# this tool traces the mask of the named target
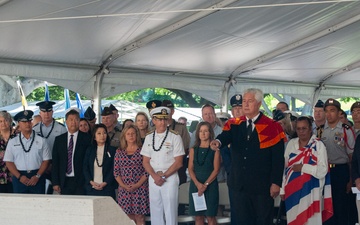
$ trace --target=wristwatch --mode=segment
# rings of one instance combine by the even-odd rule
[[[37,174],[35,175],[38,179],[42,176],[40,174]]]
[[[208,186],[210,184],[207,182],[206,181],[205,186]]]
[[[163,178],[161,179],[166,180],[166,177],[164,175],[160,177]]]

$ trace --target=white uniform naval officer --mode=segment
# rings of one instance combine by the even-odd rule
[[[169,129],[167,125],[170,109],[166,107],[158,107],[151,110],[150,114],[155,127],[155,129],[146,136],[141,152],[143,156],[143,164],[145,169],[149,174],[149,192],[150,204],[151,224],[162,225],[177,225],[178,205],[178,190],[179,182],[178,169],[182,167],[183,157],[185,153],[183,143],[180,135],[174,131]]]
[[[31,123],[33,112],[29,110],[25,110],[15,115],[14,120],[18,121],[20,132],[16,136],[9,140],[5,153],[4,159],[7,167],[13,176],[12,177],[14,193],[22,193],[45,194],[45,178],[42,176],[48,166],[51,159],[51,153],[48,145],[45,139],[37,135],[32,129],[32,125]]]

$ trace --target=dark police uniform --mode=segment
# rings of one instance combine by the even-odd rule
[[[120,146],[120,142],[121,130],[120,130],[115,126],[112,130],[107,133],[109,137],[110,141],[110,146],[117,148]],[[104,116],[113,115],[113,114],[112,110],[108,107],[105,107],[101,114],[101,116]]]

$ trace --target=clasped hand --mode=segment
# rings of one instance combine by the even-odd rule
[[[106,185],[106,183],[105,182],[99,183],[92,181],[90,181],[90,183],[95,190],[103,190],[103,189]]]
[[[39,180],[40,179],[35,176],[32,176],[30,179],[23,175],[22,175],[19,180],[22,183],[27,186],[35,186]]]
[[[157,174],[153,179],[154,179],[154,183],[158,186],[161,186],[167,181],[161,177],[161,176]]]

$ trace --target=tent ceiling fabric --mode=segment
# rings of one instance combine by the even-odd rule
[[[216,103],[220,103],[225,84],[231,77],[234,81],[229,94],[240,92],[249,87],[257,87],[268,93],[280,93],[299,96],[310,104],[316,90],[320,88],[320,98],[349,96],[360,97],[360,68],[360,1],[320,1],[250,0],[245,1],[225,0],[170,1],[96,0],[75,0],[69,1],[47,0],[13,0],[0,6],[0,75],[31,77],[60,85],[92,98],[94,91],[95,75],[102,65],[108,66],[110,73],[105,75],[101,89],[101,96],[105,97],[141,88],[152,87],[162,87],[186,90],[200,95]],[[111,58],[111,62],[105,65],[106,60]]]

